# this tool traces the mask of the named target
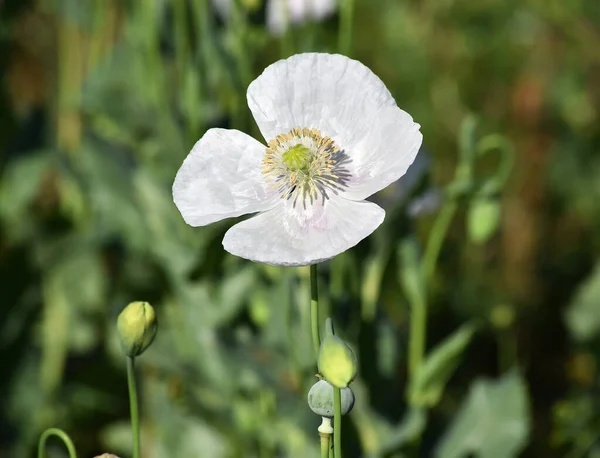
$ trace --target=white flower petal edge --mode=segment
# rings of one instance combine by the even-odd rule
[[[310,206],[306,209],[295,207],[287,200],[272,209],[233,226],[225,235],[223,242],[224,249],[233,254],[257,262],[280,266],[298,266],[312,264],[329,259],[354,246],[373,232],[384,221],[385,211],[374,203],[364,201],[360,202],[352,201],[333,195],[324,205],[320,203]]]
[[[265,146],[251,137],[237,130],[217,129],[210,129],[195,145],[184,161],[175,178],[173,186],[173,199],[184,219],[190,226],[203,226],[230,217],[267,210],[280,202],[280,198],[265,182],[261,172],[261,164],[265,151]]]
[[[295,127],[318,128],[323,135],[330,136],[351,160],[348,168],[353,178],[341,195],[353,200],[361,200],[384,188],[401,177],[413,162],[422,142],[419,124],[415,123],[410,115],[399,108],[382,81],[368,68],[361,63],[341,55],[309,53],[293,56],[270,65],[249,87],[247,93],[248,104],[263,135],[267,141]]]

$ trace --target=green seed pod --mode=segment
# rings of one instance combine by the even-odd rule
[[[345,388],[354,379],[357,373],[357,360],[352,350],[346,342],[334,335],[327,335],[321,344],[318,359],[318,368],[320,373],[329,383],[338,388]]]
[[[308,405],[314,413],[323,417],[333,418],[334,414],[334,389],[332,385],[325,380],[319,380],[310,388],[308,395]],[[342,415],[348,414],[353,408],[355,401],[355,397],[353,391],[348,387],[341,389],[341,411]]]
[[[132,302],[122,311],[118,317],[117,324],[117,329],[125,354],[131,357],[139,356],[145,351],[155,338],[157,327],[156,315],[152,306],[146,302]]]

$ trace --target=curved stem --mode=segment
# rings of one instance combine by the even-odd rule
[[[334,458],[342,458],[341,441],[341,389],[334,386]]]
[[[138,402],[135,376],[134,357],[127,356],[127,369],[128,387],[130,403],[130,411],[133,440],[133,458],[140,458],[140,440],[139,417]]]
[[[56,428],[49,428],[43,432],[40,438],[38,445],[38,458],[45,458],[45,447],[46,441],[50,436],[54,435],[58,437],[62,440],[66,447],[69,453],[69,458],[77,458],[76,450],[73,443],[70,438],[65,432],[60,429]]]
[[[319,326],[318,307],[318,294],[317,271],[317,265],[313,263],[310,267],[310,274],[311,296],[311,319],[312,339],[316,357],[318,357],[320,346]]]

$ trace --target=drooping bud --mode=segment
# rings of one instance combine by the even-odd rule
[[[481,244],[487,242],[497,231],[501,221],[501,208],[498,200],[490,197],[476,197],[470,204],[467,219],[468,234],[472,242],[476,244]]]
[[[318,415],[325,417],[332,418],[334,415],[334,389],[332,385],[325,380],[319,380],[310,388],[308,395],[308,404],[312,411]],[[353,408],[355,401],[355,397],[353,392],[350,387],[341,388],[341,411],[342,415],[349,413]]]
[[[347,387],[350,382],[354,379],[357,373],[357,360],[352,350],[346,342],[334,335],[328,334],[322,342],[320,348],[318,359],[318,369],[323,378],[335,387],[340,388]]]
[[[132,302],[119,314],[117,321],[117,328],[123,349],[127,356],[133,357],[141,355],[145,351],[155,338],[157,327],[157,322],[155,312],[152,306],[146,302]]]

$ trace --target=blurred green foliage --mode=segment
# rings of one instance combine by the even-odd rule
[[[314,378],[314,358],[310,336],[308,270],[258,266],[224,253],[220,241],[231,220],[197,229],[186,226],[173,204],[170,189],[176,171],[196,140],[211,126],[231,127],[260,136],[245,103],[245,87],[272,61],[302,51],[337,52],[339,14],[292,27],[281,37],[266,28],[263,1],[233,1],[226,17],[209,0],[0,0],[0,152],[0,266],[3,300],[0,317],[0,457],[32,457],[41,430],[54,425],[69,431],[83,457],[109,452],[130,455],[125,367],[115,330],[116,315],[132,300],[153,303],[162,326],[152,347],[140,358],[144,455],[150,457],[317,457],[317,419],[304,400]],[[422,126],[426,149],[407,177],[375,197],[387,209],[387,220],[372,237],[321,267],[322,317],[334,315],[340,335],[354,346],[360,363],[355,409],[344,423],[345,457],[470,456],[594,457],[600,455],[600,276],[598,269],[600,206],[600,11],[595,0],[421,0],[357,0],[352,32],[353,54],[381,77],[398,101]],[[397,252],[413,244],[413,261],[422,253],[436,217],[406,213],[415,195],[452,182],[445,195],[461,194],[454,207],[442,206],[450,229],[430,278],[417,278]],[[435,348],[415,386],[407,387],[409,304],[427,294],[429,306],[428,348]],[[503,174],[501,150],[514,148],[512,175]],[[406,405],[405,393],[420,393],[429,409]],[[455,168],[463,153],[478,158],[470,170]],[[48,456],[64,457],[58,443]]]

